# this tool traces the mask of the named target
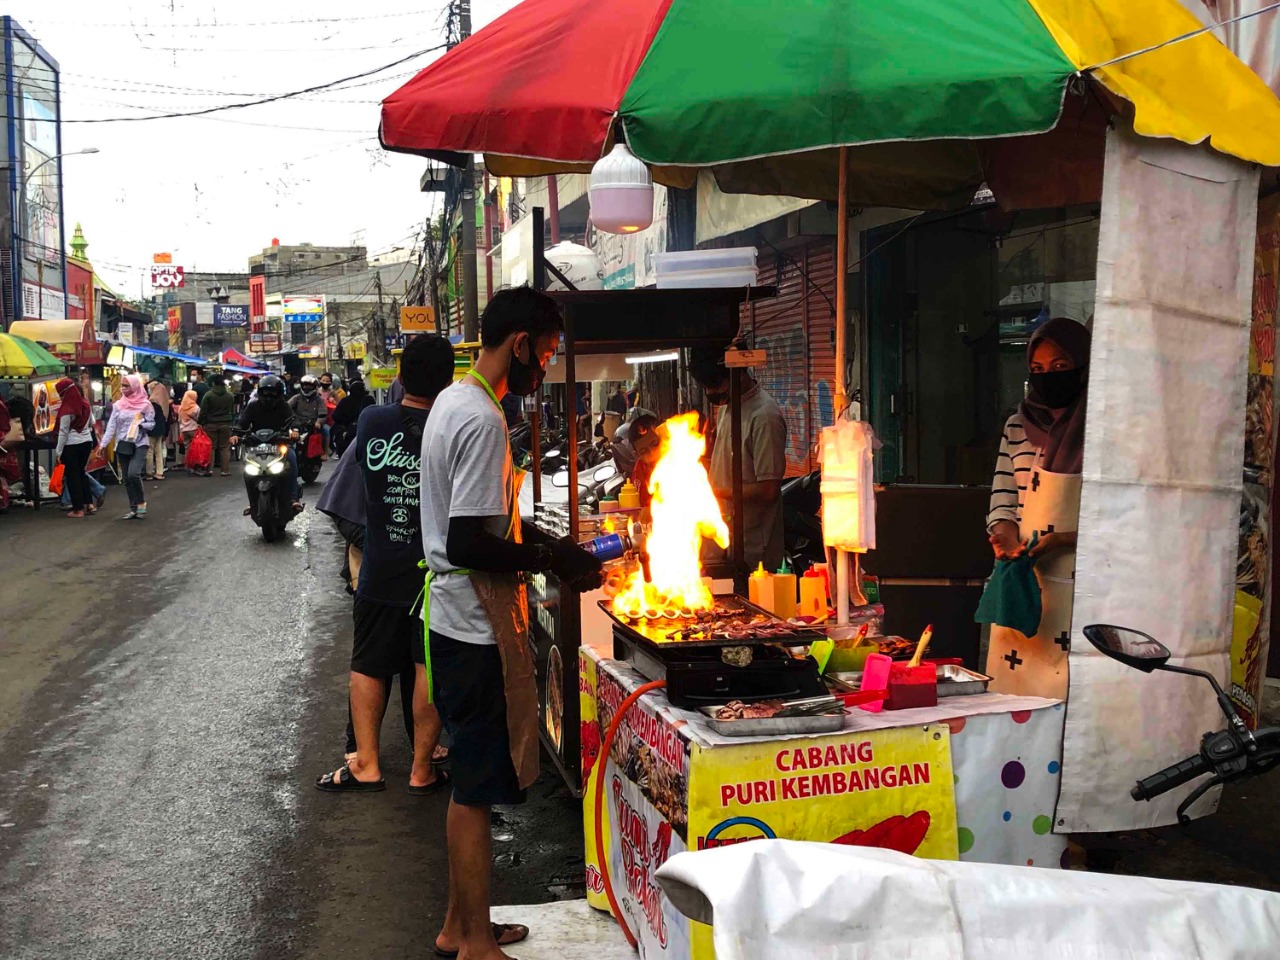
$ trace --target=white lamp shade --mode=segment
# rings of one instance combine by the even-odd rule
[[[597,229],[608,233],[623,234],[635,233],[651,225],[653,218],[653,185],[648,167],[631,153],[624,144],[618,143],[609,154],[596,163],[591,171],[589,189],[590,219]]]

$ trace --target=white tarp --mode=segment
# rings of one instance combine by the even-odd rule
[[[1173,662],[1210,671],[1225,683],[1228,673],[1243,447],[1243,418],[1258,180],[1258,169],[1208,150],[1113,129],[1107,143],[1098,258],[1097,297],[1091,357],[1062,787],[1055,828],[1060,832],[1114,831],[1169,824],[1189,785],[1149,804],[1130,800],[1132,782],[1196,752],[1201,733],[1226,725],[1206,683],[1161,672],[1146,676],[1102,657],[1083,639],[1082,626],[1099,622],[1129,626],[1152,634],[1174,652]],[[1202,814],[1217,805],[1212,799],[1197,806]]]
[[[716,960],[1130,960],[1271,960],[1280,955],[1280,894],[1245,888],[986,864],[922,860],[893,851],[778,840],[762,840],[674,856],[656,874],[670,901],[687,917],[713,925]]]

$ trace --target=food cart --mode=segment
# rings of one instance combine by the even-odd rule
[[[42,498],[40,479],[39,456],[41,451],[48,451],[47,473],[51,476],[53,468],[52,453],[56,445],[57,411],[61,401],[53,386],[65,373],[65,363],[33,341],[21,336],[0,333],[0,396],[12,407],[11,400],[18,398],[30,404],[34,413],[27,421],[13,414],[10,434],[4,446],[19,456],[24,494],[22,498],[38,509]]]

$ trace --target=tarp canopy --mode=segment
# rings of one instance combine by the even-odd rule
[[[1107,113],[1127,113],[1140,135],[1209,143],[1222,152],[1267,165],[1280,165],[1280,100],[1209,32],[1116,62],[1110,62],[1199,29],[1200,23],[1176,0],[903,0],[829,0],[788,6],[720,0],[526,0],[428,67],[383,102],[381,136],[387,149],[453,158],[482,152],[491,171],[502,176],[586,171],[621,137],[664,183],[690,187],[699,167],[711,167],[724,191],[833,199],[836,188],[835,147],[852,146],[853,202],[913,206],[966,203],[992,166],[1016,166],[1030,155],[1049,161],[1052,177],[1063,139],[1080,141],[1069,151],[1100,158]],[[1104,122],[1086,120],[1091,102]],[[1036,140],[1053,130],[1056,140]]]

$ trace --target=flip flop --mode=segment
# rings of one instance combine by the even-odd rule
[[[375,782],[358,781],[350,770],[349,766],[345,764],[335,772],[325,774],[318,778],[315,783],[317,789],[324,792],[380,792],[386,790],[385,778]]]
[[[495,923],[491,924],[495,940],[501,948],[516,944],[526,939],[529,935],[529,928],[521,924],[504,924]],[[434,950],[435,955],[450,960],[458,956],[459,950],[446,950],[437,946]]]
[[[448,763],[450,758],[448,750],[446,750],[443,755],[433,755],[430,762],[433,766],[440,766]]]
[[[441,770],[437,770],[436,775],[431,783],[423,786],[415,786],[411,784],[408,789],[409,796],[428,796],[450,785],[451,779],[447,772]]]

